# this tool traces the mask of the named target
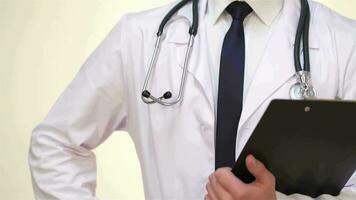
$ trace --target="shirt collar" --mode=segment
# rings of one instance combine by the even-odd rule
[[[259,18],[267,25],[270,26],[274,18],[278,15],[281,10],[283,6],[284,0],[245,0],[251,7]],[[226,8],[231,2],[235,1],[237,0],[208,0],[208,15],[210,19],[213,24],[217,22],[219,18]],[[241,1],[243,0],[239,0],[237,1]]]

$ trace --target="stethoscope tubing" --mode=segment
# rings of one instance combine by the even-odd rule
[[[180,2],[169,11],[164,17],[162,21],[159,26],[158,33],[157,31],[157,36],[160,36],[163,32],[164,28],[168,21],[172,18],[174,14],[178,12],[178,10],[182,8],[185,5],[192,1],[192,5],[193,21],[189,31],[190,36],[191,35],[196,35],[198,31],[199,20],[198,19],[199,15],[198,6],[198,0],[183,0]]]
[[[182,0],[167,13],[160,24],[157,33],[157,38],[153,54],[143,87],[141,96],[143,101],[148,104],[158,103],[164,106],[171,106],[181,101],[184,91],[188,68],[188,64],[193,46],[195,37],[198,31],[199,20],[198,5],[199,0]],[[190,34],[188,45],[185,56],[184,63],[179,92],[177,97],[173,100],[167,100],[172,97],[172,93],[168,91],[158,98],[152,95],[147,89],[149,81],[155,68],[160,48],[161,40],[161,36],[167,23],[179,9],[190,2],[192,1],[192,7],[193,19],[189,31],[189,36]],[[294,46],[294,62],[296,74],[298,81],[291,89],[291,94],[297,93],[297,95],[302,94],[298,99],[303,98],[303,99],[314,98],[316,94],[315,90],[311,84],[310,67],[309,42],[310,14],[310,9],[308,0],[300,0],[301,4],[301,8]],[[303,48],[303,67],[301,63],[301,46],[303,43]]]
[[[171,106],[180,102],[184,93],[185,84],[187,76],[188,68],[188,64],[193,46],[195,37],[198,31],[198,24],[199,20],[198,19],[199,15],[198,10],[198,0],[183,0],[171,9],[164,17],[162,21],[159,26],[157,33],[157,37],[154,50],[152,60],[151,58],[149,69],[146,76],[143,88],[141,97],[144,102],[148,104],[158,103],[164,106]],[[190,2],[192,1],[193,22],[189,30],[189,35],[190,35],[188,44],[185,56],[183,69],[178,96],[173,100],[167,101],[171,98],[172,94],[170,91],[165,92],[161,97],[156,97],[151,94],[147,89],[148,84],[156,65],[157,60],[160,48],[161,41],[161,37],[163,33],[164,28],[167,23],[175,13],[185,5]]]
[[[294,57],[295,69],[296,73],[303,71],[308,72],[310,72],[310,66],[309,45],[309,38],[310,16],[310,8],[307,0],[301,0],[301,11],[297,29],[297,31],[294,44]],[[303,43],[303,55],[304,67],[302,67],[301,62],[301,55],[300,57],[301,51],[301,43]]]

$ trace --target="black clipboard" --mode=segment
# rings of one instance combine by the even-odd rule
[[[328,194],[337,196],[355,171],[356,169],[356,102],[324,101],[317,100],[309,101],[277,100],[273,100],[270,104],[242,151],[233,168],[232,171],[236,176],[246,183],[252,183],[255,179],[248,171],[246,167],[245,160],[248,154],[252,154],[258,159],[263,162],[268,169],[273,173],[276,178],[276,190],[287,195],[297,193],[306,195],[314,198],[322,194]]]

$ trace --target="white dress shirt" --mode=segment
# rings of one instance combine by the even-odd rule
[[[247,16],[244,22],[246,54],[245,63],[244,88],[244,94],[247,93],[253,79],[259,63],[264,52],[271,32],[270,26],[278,15],[283,7],[283,0],[248,0],[246,1],[254,11],[248,16]],[[207,31],[209,39],[208,42],[210,54],[210,63],[214,63],[210,67],[211,77],[214,97],[215,109],[215,114],[216,112],[219,80],[220,56],[225,35],[230,27],[232,20],[231,16],[225,10],[228,5],[235,0],[210,0],[208,3],[207,14],[208,16]],[[243,100],[245,100],[245,95],[244,95]]]

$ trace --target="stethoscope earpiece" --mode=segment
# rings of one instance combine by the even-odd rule
[[[149,98],[151,95],[149,91],[145,90],[142,92],[142,96],[146,98]]]
[[[170,91],[166,91],[168,92],[164,93],[163,98],[166,99],[170,99],[172,97],[172,93]]]

